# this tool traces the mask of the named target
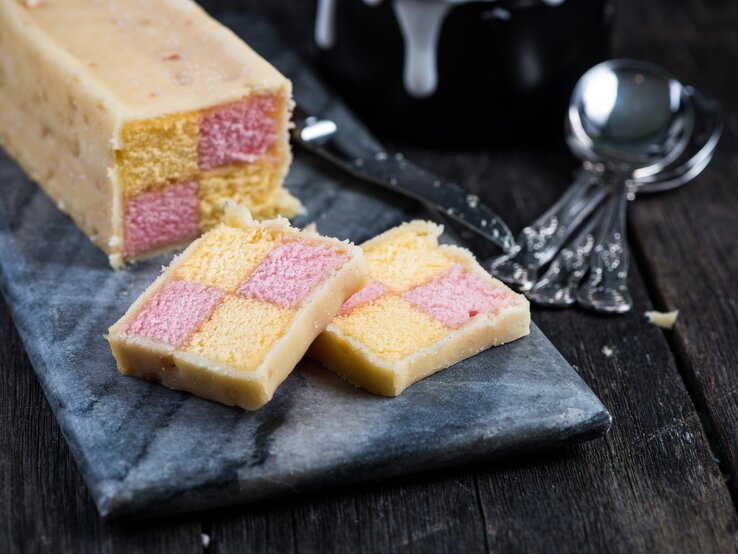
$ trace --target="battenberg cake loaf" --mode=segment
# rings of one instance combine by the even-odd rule
[[[35,0],[4,0],[0,2],[0,143],[96,244],[107,253],[114,267],[186,244],[220,219],[225,200],[247,205],[256,218],[295,215],[302,206],[281,186],[291,160],[288,138],[289,114],[292,106],[290,82],[237,37],[189,0]]]
[[[486,273],[468,250],[455,246],[437,244],[443,228],[431,222],[413,221],[385,232],[362,245],[371,277],[371,283],[348,300],[324,333],[319,336],[309,350],[310,355],[351,382],[372,392],[387,396],[396,396],[413,383],[492,346],[501,345],[529,334],[530,314],[529,301]]]
[[[276,388],[288,376],[316,336],[326,328],[344,301],[368,283],[368,271],[361,249],[349,243],[294,229],[283,219],[254,222],[245,210],[230,205],[227,209],[224,223],[213,228],[189,246],[110,329],[108,337],[118,368],[122,373],[159,382],[173,389],[188,391],[199,396],[250,410],[258,409],[271,399]]]

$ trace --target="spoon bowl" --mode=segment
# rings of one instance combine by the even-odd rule
[[[683,86],[665,70],[651,63],[627,59],[619,59],[601,63],[586,72],[578,82],[572,94],[568,113],[566,139],[570,148],[582,161],[603,164],[608,168],[630,172],[641,168],[640,175],[656,173],[680,156],[689,141],[694,123],[693,107]]]

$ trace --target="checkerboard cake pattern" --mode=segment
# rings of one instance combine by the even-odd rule
[[[227,404],[255,410],[268,401],[305,352],[312,341],[328,324],[345,300],[368,282],[366,265],[361,249],[348,243],[293,229],[283,219],[256,223],[242,210],[231,206],[224,223],[214,228],[192,244],[157,280],[110,330],[109,338],[120,372],[160,382],[174,389],[184,390]]]
[[[311,347],[310,354],[350,381],[375,393],[394,396],[416,381],[494,345],[499,345],[519,338],[529,333],[530,314],[527,300],[485,272],[467,249],[437,243],[443,228],[431,222],[415,221],[385,232],[362,246],[371,276],[370,284],[352,297],[342,306],[333,322]]]
[[[222,217],[224,204],[230,200],[247,206],[256,218],[274,217],[279,214],[294,215],[301,207],[281,186],[290,157],[283,130],[289,100],[283,92],[251,96],[238,102],[190,113],[166,116],[146,121],[137,121],[124,126],[122,133],[122,146],[117,156],[119,178],[123,188],[124,212],[124,254],[127,259],[135,259],[169,246],[188,242],[215,224]]]

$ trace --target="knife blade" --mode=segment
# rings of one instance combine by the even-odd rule
[[[505,222],[475,195],[470,194],[458,184],[445,180],[411,163],[400,153],[387,152],[374,142],[361,141],[361,137],[344,132],[330,119],[313,116],[299,105],[294,110],[292,136],[295,143],[355,177],[391,190],[417,200],[435,212],[449,218],[509,252],[515,249],[515,239]]]

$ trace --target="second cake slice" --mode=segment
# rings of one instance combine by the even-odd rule
[[[233,206],[228,208],[225,222],[194,242],[149,288],[110,330],[108,338],[121,373],[156,381],[174,389],[188,391],[206,398],[252,410],[260,407],[270,400],[276,388],[293,369],[315,337],[324,330],[344,301],[365,285],[368,279],[366,264],[361,249],[351,244],[294,229],[284,219],[255,223],[246,211]]]
[[[427,376],[488,348],[521,338],[529,333],[530,318],[529,301],[486,273],[467,249],[437,243],[443,227],[430,222],[414,221],[389,230],[362,245],[372,280],[368,286],[352,297],[342,306],[337,317],[311,347],[309,354],[353,383],[381,395],[396,396],[410,385]]]

